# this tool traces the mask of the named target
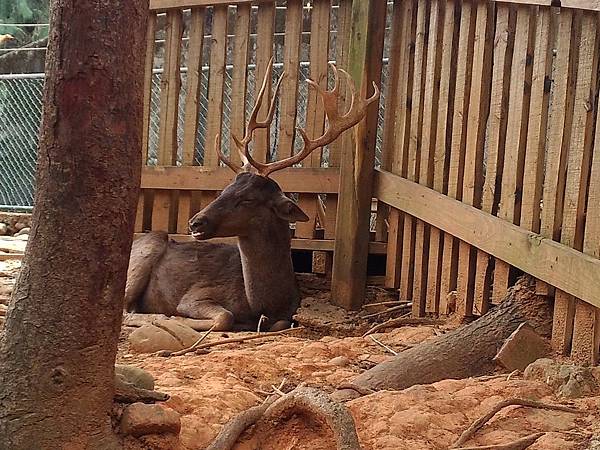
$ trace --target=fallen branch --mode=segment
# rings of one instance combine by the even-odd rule
[[[166,357],[177,356],[181,356],[191,352],[195,350],[208,336],[214,329],[216,325],[213,325],[210,329],[205,332],[193,345],[187,348],[177,351],[173,352],[166,350],[162,350],[155,353],[154,356],[161,356]]]
[[[527,399],[515,398],[510,398],[499,403],[490,411],[475,421],[468,429],[463,432],[459,438],[450,448],[457,448],[466,442],[484,425],[496,414],[505,407],[516,405],[517,406],[523,406],[540,409],[544,409],[562,411],[572,413],[579,413],[580,411],[576,409],[562,405],[554,405]]]
[[[362,316],[358,317],[363,320],[382,316],[383,315],[399,311],[409,310],[412,306],[408,306],[406,303],[401,305],[391,307],[383,311],[381,311],[374,313]]]
[[[124,381],[119,377],[115,375],[115,387],[114,400],[123,403],[137,403],[135,402],[152,403],[158,401],[165,401],[169,399],[169,394],[139,388],[131,384]]]
[[[272,396],[262,404],[249,409],[237,416],[226,424],[217,437],[207,450],[230,450],[235,444],[240,435],[250,426],[261,420],[279,420],[296,413],[312,415],[325,422],[332,430],[336,440],[338,450],[361,450],[354,421],[348,409],[344,406],[331,400],[328,395],[318,389],[301,386],[280,397]]]
[[[391,319],[381,324],[375,326],[366,332],[362,337],[365,337],[376,332],[387,328],[394,327],[417,325],[440,325],[444,324],[444,321],[438,319],[426,318],[428,317],[420,318],[401,318]]]
[[[407,307],[412,306],[412,302],[389,301],[384,302],[372,303],[371,303],[363,305],[366,309],[368,307],[389,306],[405,306]]]
[[[259,334],[252,335],[239,337],[235,338],[229,338],[200,345],[196,347],[196,351],[204,350],[215,346],[243,342],[252,340],[263,339],[277,336],[288,333],[294,331],[304,329],[304,327],[296,327],[294,328],[288,328],[280,331],[272,332],[267,332]]]
[[[455,450],[523,450],[527,448],[533,444],[541,437],[546,433],[544,432],[539,432],[526,436],[515,441],[509,443],[492,445],[472,447],[462,447]]]
[[[397,352],[385,344],[378,340],[373,336],[371,336],[373,335],[369,336],[374,342],[380,346],[394,355],[396,355],[399,353]]]

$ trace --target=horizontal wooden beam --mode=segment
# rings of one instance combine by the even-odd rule
[[[550,7],[551,6],[576,9],[596,11],[600,11],[600,0],[493,0],[498,3],[508,3],[528,6],[526,5],[546,6]]]
[[[221,191],[234,180],[234,174],[230,169],[223,167],[185,166],[144,166],[142,172],[141,187],[147,189],[162,189],[212,191]],[[273,173],[272,177],[280,186],[284,192],[301,193],[338,193],[339,185],[339,170],[335,168],[290,168]]]
[[[257,3],[272,2],[275,0],[150,0],[149,7],[150,11],[164,11],[170,9],[198,7],[202,7],[222,5],[234,5],[252,3]]]
[[[422,220],[522,270],[527,273],[595,306],[600,308],[600,260],[521,228],[475,208],[450,198],[428,188],[387,172],[377,171],[375,178],[375,194],[380,201]]]
[[[292,249],[297,250],[322,251],[334,251],[334,240],[316,239],[296,239],[295,237],[292,241]],[[386,254],[387,243],[383,242],[369,242],[369,250],[371,254]],[[169,237],[174,240],[180,242],[191,241],[195,240],[190,235],[180,234],[171,234]],[[232,244],[236,244],[238,238],[214,238],[209,241],[212,242],[220,242]],[[144,234],[142,233],[135,233],[136,238]]]

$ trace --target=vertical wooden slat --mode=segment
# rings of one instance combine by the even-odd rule
[[[313,4],[311,15],[310,54],[310,78],[322,88],[327,89],[330,16],[331,4],[330,0],[316,0]],[[308,91],[308,97],[306,111],[306,130],[309,137],[316,138],[323,134],[325,121],[325,113],[318,92],[311,87]],[[296,224],[295,237],[300,238],[313,238],[315,230],[318,211],[317,206],[318,196],[307,194],[300,194],[298,200],[299,205],[311,220]],[[306,167],[320,167],[321,161],[322,149],[316,149],[302,164]]]
[[[275,13],[275,7],[274,3],[261,3],[258,8],[256,51],[255,88],[255,98],[260,88],[268,67],[269,62],[273,54],[273,40]],[[257,129],[254,133],[254,137],[253,158],[260,162],[264,162],[268,160],[270,149],[270,130],[266,129]],[[258,116],[259,120],[266,117],[270,101],[266,101],[271,98],[272,86],[272,80],[269,80],[265,94],[265,98],[259,110]]]
[[[434,173],[434,161],[436,141],[436,128],[440,79],[441,41],[440,26],[442,10],[439,0],[432,0],[430,4],[426,68],[423,107],[423,122],[421,136],[421,146],[419,170],[419,183],[432,188]],[[415,270],[420,272],[419,276],[416,276],[413,288],[413,306],[416,300],[419,304],[418,311],[414,307],[413,312],[422,316],[426,313],[428,272],[429,262],[429,236],[430,226],[417,219],[416,224],[415,249]]]
[[[574,39],[578,44],[579,53],[571,131],[568,152],[567,171],[561,237],[561,243],[579,250],[583,250],[586,193],[589,176],[592,148],[593,114],[594,110],[593,103],[596,89],[597,69],[596,64],[597,60],[596,31],[597,14],[585,14],[577,10],[574,23],[576,30]],[[562,291],[557,290],[555,297],[552,339],[553,349],[565,354],[570,350],[575,310],[575,299]]]
[[[600,342],[600,309],[578,299],[576,304],[571,357],[579,363],[589,365],[598,365]],[[600,114],[596,106],[596,131],[587,201],[587,205],[583,252],[600,259]],[[593,39],[593,33],[597,31],[597,25],[594,30],[586,31],[586,39]],[[594,112],[592,107],[590,114]]]
[[[568,140],[571,119],[569,111],[572,107],[572,98],[573,84],[570,61],[573,44],[570,39],[565,38],[571,36],[572,30],[572,17],[573,11],[569,9],[561,9],[558,18],[558,31],[556,35],[556,53],[554,60],[552,102],[550,106],[546,156],[545,179],[553,182],[544,182],[543,195],[543,206],[541,216],[540,235],[556,240],[560,239],[560,225],[562,218],[562,212],[566,171],[566,147]],[[538,292],[547,293],[548,289],[545,283],[538,282]]]
[[[507,128],[511,132],[507,132],[502,179],[501,197],[498,216],[512,223],[519,223],[520,213],[520,205],[528,121],[530,91],[526,88],[531,76],[531,65],[528,58],[528,51],[532,45],[533,33],[531,7],[518,5],[517,10],[517,18],[515,36],[515,42],[511,75]],[[494,275],[493,295],[496,302],[503,298],[508,287],[510,266],[504,261],[496,260]]]
[[[337,23],[336,62],[338,68],[347,68],[351,26],[352,0],[340,0],[338,8]],[[325,212],[324,235],[325,239],[334,239],[336,232],[336,215],[338,200],[338,195],[334,194],[327,194],[325,202]],[[341,136],[329,145],[329,167],[339,167],[340,163],[340,156],[343,146],[343,139]],[[347,106],[346,90],[345,85],[340,85],[340,97],[337,106],[345,111]],[[329,252],[326,258],[328,266],[332,264],[333,255]]]
[[[154,58],[155,39],[156,27],[156,13],[150,12],[147,26],[144,83],[143,113],[142,126],[143,130],[142,135],[141,161],[142,165],[146,165],[148,156],[151,104],[152,88],[152,77]],[[136,217],[134,230],[137,232],[143,232],[144,202],[144,192],[141,191],[138,198],[138,204],[136,212]]]
[[[507,107],[510,83],[510,70],[512,62],[512,52],[514,43],[515,17],[510,10],[510,6],[498,3],[497,8],[494,57],[490,105],[488,143],[488,151],[486,163],[486,171],[482,196],[482,210],[490,214],[496,213],[499,200],[501,178],[504,158],[507,118]],[[475,309],[481,314],[485,314],[488,310],[491,291],[491,283],[492,269],[490,256],[478,250],[477,257],[474,292]]]
[[[408,165],[407,178],[412,181],[419,181],[421,130],[423,118],[423,93],[425,80],[424,67],[426,59],[425,35],[427,31],[427,3],[418,1],[417,8],[414,63],[412,94],[412,107],[410,127],[410,138],[408,144]],[[414,282],[420,283],[420,270],[415,271],[415,241],[416,223],[415,219],[405,215],[404,220],[402,267],[402,273],[408,275],[401,280],[401,295],[403,299],[412,299]],[[413,315],[420,315],[421,306],[419,301],[413,301]]]
[[[391,172],[406,176],[409,132],[411,113],[408,102],[408,93],[412,91],[413,58],[415,21],[413,18],[416,6],[416,2],[408,0],[394,6],[401,8],[402,18],[400,29],[400,36],[401,44],[398,53],[389,55],[391,59],[398,58],[398,64],[401,68],[396,91],[399,100],[394,114],[396,118],[394,129],[395,140],[394,153],[391,160]],[[388,246],[386,268],[386,286],[391,287],[401,287],[401,281],[403,254],[403,241],[404,215],[399,210],[391,209],[388,219],[389,224],[388,235]],[[401,292],[401,296],[405,298],[407,286]],[[390,84],[390,91],[394,90],[393,85]]]
[[[469,105],[469,94],[471,83],[471,71],[473,55],[473,43],[475,28],[475,16],[470,3],[464,1],[462,5],[458,46],[457,66],[453,116],[451,149],[449,161],[448,196],[460,200],[462,196],[462,191],[465,157],[466,129]],[[458,257],[458,242],[453,236],[445,235],[442,260],[442,274],[440,284],[441,312],[445,313],[447,296],[456,289]]]
[[[345,148],[340,169],[340,189],[332,279],[333,300],[338,305],[348,309],[359,309],[364,301],[369,237],[369,215],[371,207],[374,154],[378,114],[378,103],[370,105],[366,118],[357,124],[351,132],[345,133],[344,142]],[[366,97],[372,93],[371,82],[378,84],[381,76],[381,67],[366,63],[376,58],[381,62],[383,50],[383,40],[385,28],[386,3],[376,0],[352,2],[352,29],[349,54],[348,72],[360,88],[356,94]]]
[[[279,136],[279,145],[277,153],[278,158],[283,158],[291,156],[294,152],[295,127],[298,107],[297,103],[298,97],[298,88],[300,57],[300,49],[302,25],[302,0],[289,0],[287,4],[285,23],[285,34],[283,64],[283,69],[287,74],[282,82],[280,106],[281,115],[281,122]]]
[[[180,71],[181,43],[183,28],[182,14],[180,10],[172,10],[167,13],[164,70],[161,80],[159,140],[158,149],[158,165],[174,165],[177,157],[177,135],[179,94],[181,86]],[[172,192],[157,190],[154,195],[152,222],[152,230],[171,231],[170,227],[175,221],[174,213],[176,208],[172,204]]]
[[[452,125],[451,82],[454,75],[453,70],[453,64],[455,25],[455,4],[453,0],[445,1],[441,55],[440,84],[435,147],[433,157],[433,176],[432,185],[433,189],[443,193],[445,180],[446,155],[449,144],[448,135]],[[429,261],[427,285],[427,295],[426,312],[433,313],[440,313],[440,292],[441,260],[443,240],[443,235],[439,229],[431,226],[430,233]]]
[[[489,101],[491,77],[490,67],[492,52],[493,21],[494,14],[493,5],[486,2],[477,3],[477,11],[474,41],[472,76],[467,123],[466,149],[462,198],[462,202],[480,208],[483,182],[483,164],[486,123],[489,110]],[[459,245],[457,292],[457,314],[462,317],[471,316],[473,312],[475,274],[476,262],[476,250],[466,243],[461,241]]]
[[[249,39],[251,7],[249,4],[239,4],[236,6],[235,33],[233,48],[233,64],[231,98],[231,114],[230,133],[241,139],[244,134],[246,122],[246,115],[247,69],[249,57]],[[231,145],[230,150],[230,160],[235,164],[241,164],[240,156],[235,148]],[[230,134],[230,142],[233,142]]]
[[[191,13],[189,28],[188,65],[185,106],[184,113],[185,117],[183,133],[183,152],[182,165],[195,165],[195,153],[200,93],[204,23],[205,12],[204,8],[194,8]],[[192,192],[180,191],[179,196],[179,203],[177,225],[177,233],[182,234],[188,234],[188,222],[194,212],[192,208]]]

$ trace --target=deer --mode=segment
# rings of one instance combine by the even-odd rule
[[[293,166],[306,158],[316,149],[331,143],[344,131],[353,127],[366,116],[368,106],[379,98],[379,90],[374,82],[374,95],[365,99],[357,99],[354,82],[348,73],[331,63],[335,83],[331,90],[324,89],[309,78],[306,82],[319,93],[328,123],[323,134],[315,139],[309,138],[305,129],[297,127],[304,144],[300,151],[282,160],[266,163],[256,161],[248,148],[257,129],[269,129],[273,118],[276,101],[285,71],[278,79],[265,120],[257,120],[268,81],[271,77],[273,60],[271,59],[242,139],[231,135],[242,164],[233,164],[222,151],[220,133],[215,137],[214,146],[220,160],[235,173],[235,178],[216,198],[188,221],[193,241],[181,242],[170,240],[166,232],[150,232],[135,240],[131,249],[125,292],[124,307],[127,312],[153,313],[197,319],[197,330],[237,331],[257,329],[257,325],[274,332],[289,328],[300,303],[300,293],[292,263],[290,223],[308,221],[308,217],[292,199],[285,195],[280,187],[270,176],[273,172]],[[350,103],[347,113],[339,113],[340,81],[339,72],[347,78]],[[214,242],[212,238],[237,237],[237,245]]]

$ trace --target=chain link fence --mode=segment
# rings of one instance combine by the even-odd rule
[[[35,183],[35,167],[42,108],[42,99],[44,74],[16,74],[14,75],[0,75],[0,209],[28,210],[33,206]],[[147,164],[156,166],[159,134],[160,90],[162,70],[155,70],[152,79],[152,87],[148,157]],[[209,71],[207,66],[202,70],[200,91],[197,138],[195,148],[195,163],[202,164],[204,153],[208,112],[208,94]],[[222,137],[223,152],[228,153],[229,146],[231,103],[232,67],[227,67],[225,73]],[[309,64],[302,64],[300,69],[297,126],[305,125],[308,85],[305,80],[309,77]],[[182,85],[179,102],[178,127],[178,150],[177,165],[181,164],[182,158],[184,113],[187,79],[187,69],[183,68],[181,72]],[[387,83],[387,65],[385,60],[382,81],[382,93],[380,102],[376,152],[376,165],[379,165],[382,143],[383,108]],[[254,67],[249,65],[246,102],[247,117],[254,105],[255,82]],[[280,114],[277,108],[271,129],[271,144],[270,155],[274,158],[278,143]],[[282,66],[276,64],[273,71],[274,81],[281,74]],[[328,152],[326,147],[323,153],[323,165],[328,166]],[[296,133],[296,148],[302,145],[300,135]],[[212,152],[212,141],[208,147]],[[330,77],[329,84],[334,81]]]

